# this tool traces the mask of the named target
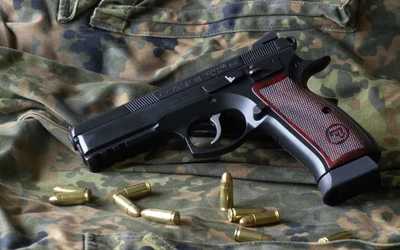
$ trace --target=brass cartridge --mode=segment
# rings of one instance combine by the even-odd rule
[[[89,189],[80,187],[64,185],[62,186],[57,186],[53,188],[53,192],[54,194],[65,193],[69,193],[82,192],[82,193],[87,191]]]
[[[320,238],[318,241],[318,243],[326,243],[337,240],[347,239],[351,239],[352,237],[352,235],[350,231],[342,231],[337,233],[336,233],[327,237]]]
[[[116,193],[118,194],[113,195],[113,200],[114,204],[124,211],[127,214],[132,217],[139,217],[140,215],[140,209],[136,206],[127,198],[124,195],[120,194]]]
[[[262,226],[266,225],[275,224],[279,222],[280,218],[279,213],[277,210],[272,210],[274,211],[270,211],[262,213],[256,214],[252,214],[242,217],[239,222],[241,226],[248,227]]]
[[[117,194],[122,194],[126,197],[131,199],[138,198],[148,195],[151,191],[151,186],[147,181],[146,183],[142,183],[125,188],[124,189],[117,192]]]
[[[220,189],[220,209],[223,211],[228,211],[228,209],[233,207],[233,183],[231,175],[229,172],[225,172],[222,176],[221,178]]]
[[[146,219],[151,221],[156,222],[173,225],[178,225],[180,222],[180,215],[179,211],[174,211],[158,209],[145,209],[141,211],[141,216]]]
[[[239,227],[237,227],[234,234],[234,240],[240,242],[259,241],[275,241],[275,237],[274,239],[271,235],[266,234],[256,231],[243,228]]]
[[[230,208],[228,211],[228,220],[231,222],[239,222],[242,217],[252,214],[256,214],[265,212],[267,211],[263,208]]]
[[[87,189],[83,192],[62,193],[59,193],[49,198],[49,202],[54,205],[60,206],[79,205],[85,204],[91,200],[91,189]]]

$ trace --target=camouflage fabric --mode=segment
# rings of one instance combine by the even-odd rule
[[[7,249],[306,249],[400,249],[400,173],[399,156],[400,122],[398,118],[400,107],[400,67],[399,2],[390,0],[274,1],[192,1],[176,0],[172,1],[18,0],[10,1],[0,0],[0,249]],[[334,207],[324,205],[312,175],[276,143],[269,140],[250,140],[233,152],[213,159],[193,159],[182,141],[173,140],[138,156],[97,173],[90,172],[72,147],[68,137],[69,127],[198,71],[248,50],[253,42],[273,29],[281,36],[294,36],[298,41],[297,54],[306,59],[314,59],[331,54],[332,61],[328,68],[309,80],[309,88],[320,96],[339,98],[339,106],[374,136],[382,150],[381,168],[382,186],[380,190],[364,194]],[[279,224],[255,228],[276,238],[275,242],[236,243],[232,236],[238,224],[228,222],[226,212],[219,211],[219,194],[220,176],[228,170],[234,179],[234,205],[240,207],[259,207],[278,210],[282,216]],[[153,190],[149,196],[133,201],[140,208],[157,208],[181,211],[181,225],[166,225],[130,217],[113,204],[112,197],[118,190],[142,182],[150,182]],[[93,200],[85,205],[62,207],[52,205],[48,202],[53,186],[72,185],[91,188]],[[316,243],[318,239],[343,230],[350,230],[355,238],[327,243]]]

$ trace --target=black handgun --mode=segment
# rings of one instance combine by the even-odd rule
[[[295,55],[296,41],[293,37],[279,38],[273,31],[253,44],[252,49],[247,52],[171,85],[162,88],[86,121],[71,129],[70,138],[73,145],[93,172],[143,152],[159,144],[161,140],[178,137],[184,140],[194,157],[215,157],[229,152],[240,146],[249,135],[256,133],[270,136],[292,155],[313,174],[326,204],[333,205],[380,186],[380,172],[377,164],[380,158],[380,149],[370,134],[331,101],[318,96],[307,88],[307,82],[310,77],[325,68],[330,62],[330,57],[326,56],[316,60],[305,60]],[[229,145],[215,146],[223,133],[225,127],[220,123],[224,115],[233,116],[244,124],[239,134]],[[215,126],[215,138],[210,143],[210,147],[196,147],[189,137],[194,127],[205,122]]]

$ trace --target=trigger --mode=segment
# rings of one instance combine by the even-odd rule
[[[210,121],[212,124],[216,129],[216,135],[215,137],[211,143],[212,144],[216,143],[220,138],[222,130],[220,120],[219,120],[221,113],[220,113],[213,115],[210,119]]]

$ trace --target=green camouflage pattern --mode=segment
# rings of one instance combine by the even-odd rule
[[[214,0],[132,1],[58,0],[0,0],[0,249],[285,249],[400,249],[400,243],[400,83],[400,32],[400,2],[388,0],[236,1]],[[247,51],[255,40],[275,29],[279,36],[294,36],[298,42],[297,54],[306,59],[314,59],[327,55],[332,57],[329,67],[309,80],[309,88],[320,96],[338,98],[339,106],[371,133],[381,147],[382,189],[364,194],[334,207],[326,206],[311,174],[275,142],[268,139],[250,140],[233,152],[211,159],[193,159],[183,142],[174,140],[98,173],[91,173],[74,150],[68,138],[69,127],[224,60]],[[234,179],[234,204],[238,207],[259,207],[278,210],[281,216],[280,224],[254,228],[276,238],[275,242],[238,243],[232,238],[237,225],[229,222],[226,213],[219,210],[219,195],[220,177],[228,170]],[[112,197],[118,190],[142,182],[149,182],[152,186],[152,194],[133,202],[140,208],[154,208],[177,210],[181,213],[181,225],[166,225],[130,217],[113,204]],[[85,205],[62,207],[53,206],[48,201],[54,186],[73,185],[92,189],[93,200]],[[321,244],[318,239],[343,230],[351,230],[354,239]]]
[[[331,31],[354,31],[356,24],[355,6],[359,1],[351,1],[343,2],[339,0],[328,3],[317,1],[213,1],[206,3],[192,3],[183,5],[177,1],[145,1],[132,7],[131,0],[116,1],[112,0],[103,0],[94,12],[91,18],[91,25],[115,32],[130,35],[144,36],[197,38],[242,31],[263,31],[267,29],[282,30],[305,29],[316,28]]]

